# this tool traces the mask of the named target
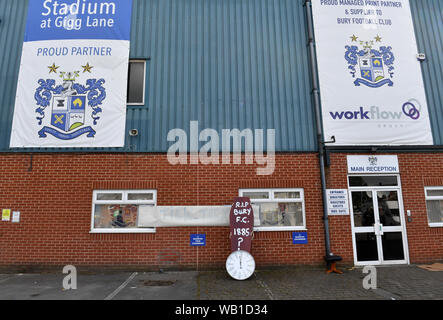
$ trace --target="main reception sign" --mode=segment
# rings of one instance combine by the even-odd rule
[[[132,5],[132,0],[30,0],[17,91],[10,144],[10,148],[42,147],[124,147],[126,113],[126,100]]]
[[[417,48],[409,2],[408,0],[385,1],[377,0],[312,0],[316,44],[324,130],[326,140],[335,135],[337,145],[433,145],[433,140],[420,64],[417,58]]]

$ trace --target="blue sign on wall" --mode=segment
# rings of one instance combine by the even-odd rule
[[[191,234],[190,237],[190,245],[193,246],[206,246],[206,234]]]
[[[60,40],[69,39],[97,39],[120,40],[129,40],[131,29],[132,1],[124,0],[87,0],[61,0],[57,1],[47,0],[34,0],[29,2],[29,7],[26,31],[24,41]]]
[[[307,244],[308,242],[308,237],[307,232],[293,232],[292,236],[293,240],[293,244]]]

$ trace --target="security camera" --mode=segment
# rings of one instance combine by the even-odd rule
[[[426,59],[426,55],[424,53],[421,53],[417,54],[417,59],[420,61],[425,61]]]
[[[138,130],[136,129],[132,129],[129,131],[129,135],[132,136],[138,136]]]

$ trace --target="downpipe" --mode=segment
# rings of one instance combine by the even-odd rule
[[[323,209],[323,219],[324,225],[325,245],[326,257],[335,255],[331,251],[329,223],[327,205],[326,181],[325,166],[325,143],[323,139],[322,124],[320,108],[320,101],[318,85],[318,77],[315,48],[314,43],[314,36],[312,15],[311,0],[306,0],[305,3],[307,19],[308,37],[308,42],[310,57],[310,66],[312,82],[312,92],[314,100],[315,115],[317,130],[317,139],[321,182]]]

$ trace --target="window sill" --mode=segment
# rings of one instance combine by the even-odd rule
[[[280,232],[289,231],[307,231],[309,230],[305,227],[254,227],[253,231],[256,232],[263,232],[282,231]]]
[[[148,108],[144,103],[142,104],[126,104],[127,108],[138,109],[146,109]]]
[[[154,228],[139,228],[137,229],[94,229],[89,232],[91,234],[111,234],[109,233],[122,234],[141,233],[156,233],[156,229]]]

